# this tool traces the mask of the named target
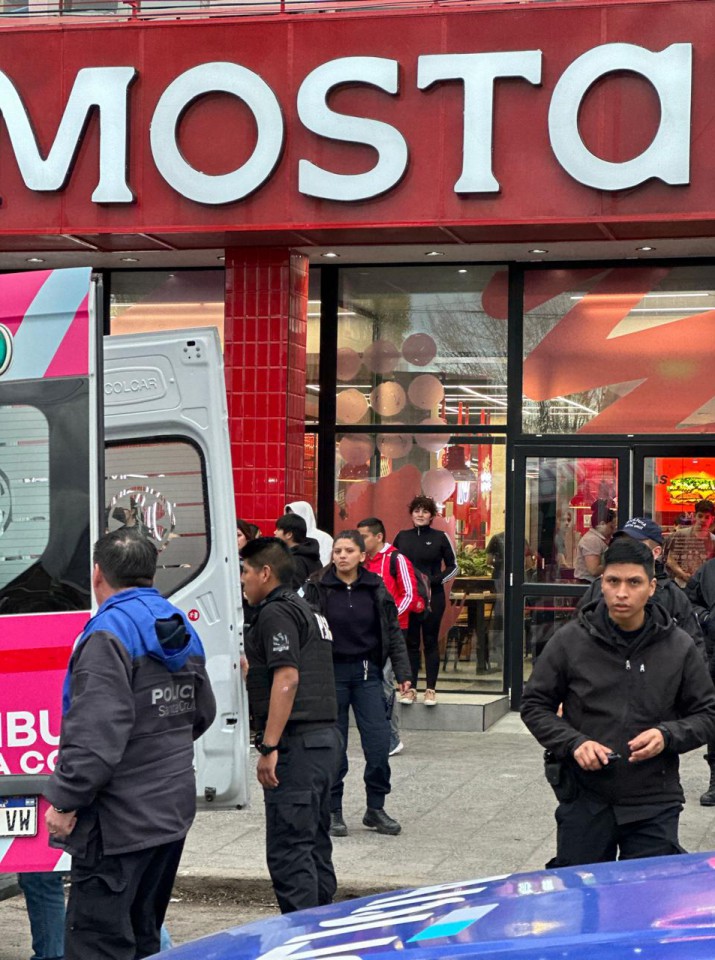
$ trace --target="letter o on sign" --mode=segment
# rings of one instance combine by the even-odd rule
[[[258,188],[271,174],[280,156],[283,144],[284,126],[281,109],[275,94],[259,75],[238,64],[226,62],[211,62],[193,68],[183,73],[166,88],[157,105],[151,122],[150,139],[154,161],[161,175],[179,193],[192,201],[214,205],[229,203],[243,198]],[[197,170],[186,161],[177,144],[177,128],[182,115],[193,101],[211,92],[220,92],[234,95],[243,101],[253,113],[257,127],[257,142],[252,155],[242,166],[227,174],[209,175]]]

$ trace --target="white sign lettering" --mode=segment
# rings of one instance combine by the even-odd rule
[[[456,193],[486,193],[499,191],[499,184],[492,171],[494,85],[497,78],[520,77],[535,85],[541,82],[541,51],[534,51],[471,54],[422,56],[418,58],[418,87],[425,90],[435,83],[446,80],[462,80],[464,84],[463,162],[462,173],[454,188]]]
[[[552,150],[560,166],[580,184],[602,191],[626,190],[655,178],[673,186],[689,183],[692,68],[692,44],[676,42],[660,53],[622,42],[593,47],[570,64],[556,83],[549,105],[548,126]],[[284,115],[276,94],[260,75],[237,63],[221,61],[201,64],[180,74],[160,95],[150,126],[151,153],[158,172],[177,193],[194,202],[211,205],[234,203],[245,198],[269,181],[281,159],[285,135]],[[22,178],[29,191],[61,191],[69,180],[91,110],[99,113],[99,180],[90,198],[97,204],[131,203],[135,198],[127,180],[128,152],[127,128],[129,87],[138,73],[132,66],[84,68],[77,73],[53,145],[43,160],[21,97],[11,79],[0,70],[0,108]],[[367,85],[394,96],[400,91],[400,63],[390,58],[361,56],[332,59],[312,70],[298,89],[296,107],[301,124],[318,138],[371,146],[378,156],[371,169],[351,174],[332,172],[305,156],[297,159],[298,189],[303,195],[339,202],[352,202],[375,198],[395,188],[408,170],[409,146],[398,127],[373,118],[338,113],[328,103],[332,91],[341,86]],[[538,50],[421,55],[417,62],[417,86],[421,91],[448,80],[463,83],[462,170],[453,190],[459,194],[489,194],[501,189],[492,168],[495,84],[499,79],[518,78],[538,87],[542,80],[542,52]],[[617,163],[597,157],[583,142],[578,126],[579,110],[591,87],[602,77],[623,70],[637,75],[652,85],[660,100],[661,114],[658,129],[649,147],[635,158]],[[226,174],[207,174],[191,165],[180,149],[178,135],[182,115],[193,102],[215,92],[238,97],[251,111],[258,131],[250,158]]]

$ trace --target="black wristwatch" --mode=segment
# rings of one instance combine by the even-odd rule
[[[269,745],[262,741],[260,743],[256,743],[256,747],[259,752],[264,756],[268,756],[273,752],[279,749],[279,745]]]

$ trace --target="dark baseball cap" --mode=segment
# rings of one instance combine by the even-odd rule
[[[615,536],[622,535],[626,535],[637,540],[651,540],[660,545],[663,543],[663,533],[662,529],[656,522],[649,518],[643,517],[632,517],[616,532]]]

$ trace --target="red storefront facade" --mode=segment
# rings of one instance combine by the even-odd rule
[[[9,21],[0,24],[0,263],[6,270],[85,263],[102,270],[207,268],[225,260],[224,339],[238,512],[268,529],[287,501],[306,498],[306,420],[319,449],[317,507],[323,526],[355,525],[351,503],[373,512],[384,503],[360,483],[391,480],[400,457],[383,439],[410,436],[425,457],[410,484],[442,484],[450,528],[479,551],[503,525],[507,561],[516,574],[501,608],[481,606],[507,636],[518,621],[539,635],[539,617],[551,629],[573,588],[550,560],[560,530],[559,570],[573,567],[567,536],[582,527],[587,498],[612,497],[624,515],[651,505],[641,490],[666,455],[692,457],[709,446],[711,315],[682,305],[682,297],[706,297],[715,225],[715,125],[712,120],[715,8],[698,0],[647,0],[510,4],[414,2],[374,9],[175,19]],[[503,325],[504,348],[489,347],[504,369],[504,392],[490,394],[502,377],[468,379],[464,406],[443,392],[423,401],[413,389],[414,417],[377,394],[401,370],[433,370],[405,344],[438,321],[416,322],[421,281],[437,258],[463,276],[480,264],[474,289],[494,343]],[[377,302],[364,266],[378,266],[380,290],[387,290],[389,263],[410,274],[397,284],[412,319],[390,338],[364,304]],[[367,385],[340,373],[341,350],[366,355],[353,326],[373,316],[371,342],[394,344],[402,359],[370,365]],[[688,331],[662,325],[673,306],[649,307],[649,329],[636,325],[652,297],[676,297]],[[589,419],[555,430],[542,405],[563,400]],[[517,687],[522,673],[516,653],[500,652],[499,685]],[[321,361],[313,415],[305,404],[311,354]],[[456,295],[446,280],[434,283],[432,313]],[[335,410],[343,388],[355,389],[356,417]],[[311,302],[321,315],[319,349],[308,345]],[[429,424],[434,419],[446,443],[428,446]],[[544,510],[549,470],[560,492]],[[501,495],[493,494],[495,460],[502,464]],[[598,403],[584,392],[618,385]],[[629,439],[647,437],[634,461]],[[481,478],[477,494],[460,488]],[[521,571],[522,538],[529,560]]]

